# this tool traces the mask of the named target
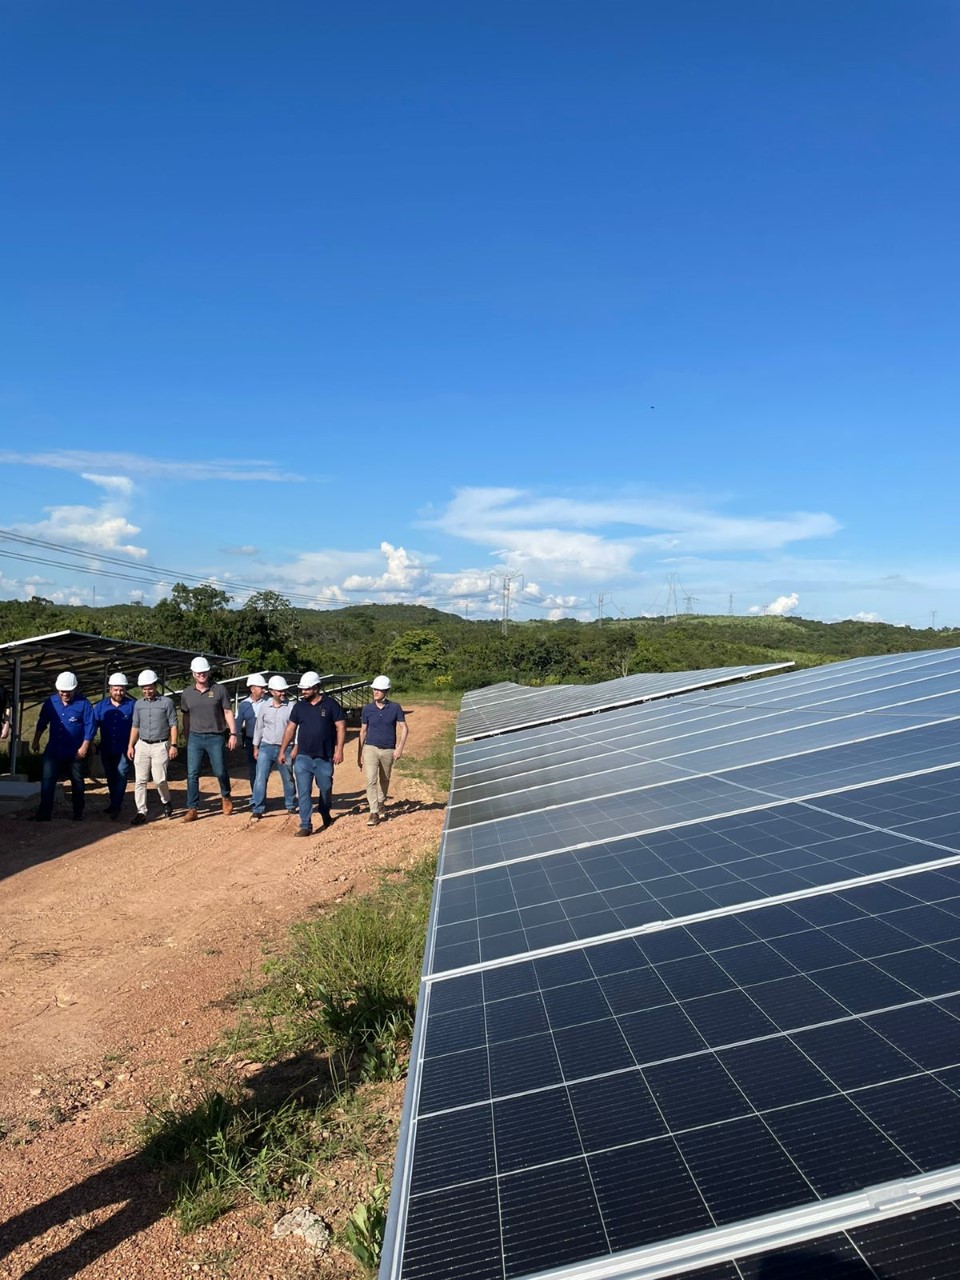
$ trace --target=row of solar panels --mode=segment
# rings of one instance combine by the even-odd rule
[[[382,1280],[560,1276],[698,1277],[702,1280],[848,1275],[900,1280],[960,1276],[960,997],[960,651],[864,659],[539,727],[458,748],[432,915],[383,1265]]]
[[[652,700],[760,674],[789,668],[792,662],[759,666],[722,668],[692,672],[641,674],[593,685],[569,685],[533,688],[505,682],[465,695],[457,724],[456,742],[480,739],[540,724],[554,723],[604,709]]]

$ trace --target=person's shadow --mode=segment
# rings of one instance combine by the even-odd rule
[[[246,1083],[241,1100],[211,1090],[192,1111],[164,1115],[141,1150],[99,1171],[0,1224],[0,1259],[57,1227],[116,1205],[115,1211],[19,1274],[23,1280],[68,1280],[96,1260],[155,1223],[171,1209],[198,1145],[213,1130],[226,1131],[234,1119],[255,1111],[266,1121],[293,1101],[311,1115],[319,1104],[337,1097],[344,1084],[324,1058],[307,1051],[290,1060],[264,1069]]]

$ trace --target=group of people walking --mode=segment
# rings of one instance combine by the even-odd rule
[[[209,661],[200,655],[191,661],[192,684],[179,695],[188,768],[185,823],[198,819],[201,773],[205,760],[219,785],[222,813],[234,812],[227,758],[242,735],[251,789],[250,814],[257,822],[264,816],[269,778],[275,768],[280,775],[286,812],[299,815],[298,837],[313,834],[313,784],[321,829],[330,827],[334,769],[343,762],[347,722],[341,705],[324,690],[318,672],[306,671],[299,681],[299,699],[290,700],[288,683],[280,676],[251,675],[247,680],[248,693],[234,716],[226,688],[212,680]],[[165,819],[174,815],[167,775],[168,763],[178,754],[178,715],[172,698],[160,693],[157,673],[147,668],[137,678],[141,698],[130,697],[127,677],[119,671],[109,676],[107,696],[93,704],[79,694],[76,674],[64,671],[56,679],[54,693],[42,705],[32,744],[37,753],[43,733],[50,732],[43,758],[40,802],[34,820],[51,821],[57,781],[69,775],[74,821],[83,819],[85,805],[84,762],[97,735],[109,802],[103,812],[116,822],[120,817],[131,766],[135,777],[133,826],[148,821],[148,784],[154,781]],[[388,697],[390,678],[378,675],[372,682],[372,701],[362,709],[357,764],[363,769],[370,812],[368,826],[382,822],[393,763],[402,756],[408,734],[403,709]]]

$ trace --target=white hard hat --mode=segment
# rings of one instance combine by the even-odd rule
[[[311,670],[304,673],[299,680],[299,689],[310,688],[320,685],[321,681],[321,676],[315,671]]]
[[[151,669],[145,669],[138,674],[137,682],[138,686],[142,688],[147,685],[156,684],[158,681],[158,675]]]
[[[289,686],[282,676],[276,675],[271,677],[268,682],[268,688],[272,691],[285,691]]]
[[[197,656],[192,660],[190,669],[194,673],[210,672],[210,665],[207,659],[202,656]]]
[[[246,687],[249,688],[256,686],[262,688],[267,687],[267,679],[260,673],[248,676],[246,680]]]
[[[76,676],[73,672],[67,671],[57,676],[55,683],[55,688],[59,691],[74,691],[78,686],[78,681]]]
[[[108,681],[108,686],[129,686],[129,681],[125,674],[116,671],[115,673],[111,674]]]
[[[377,690],[389,690],[391,686],[391,682],[389,677],[381,674],[373,679],[370,687]]]

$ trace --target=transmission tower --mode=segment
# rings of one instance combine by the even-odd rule
[[[506,636],[508,627],[510,606],[510,597],[513,582],[519,582],[522,590],[524,583],[524,575],[519,572],[510,573],[504,572],[500,573],[492,572],[490,576],[491,589],[500,591],[502,596],[502,634]]]
[[[693,611],[693,605],[697,602],[698,598],[690,594],[684,593],[685,611],[686,615],[692,615]]]

